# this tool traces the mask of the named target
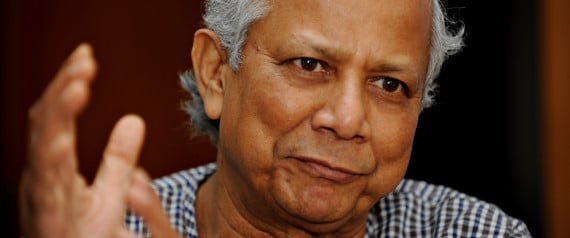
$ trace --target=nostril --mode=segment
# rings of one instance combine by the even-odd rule
[[[365,136],[358,134],[353,134],[347,135],[349,134],[343,134],[339,133],[339,131],[334,129],[334,128],[325,127],[321,127],[316,130],[321,136],[326,137],[327,137],[332,140],[340,140],[353,141],[354,143],[361,144],[366,142],[367,140],[366,136]]]
[[[315,113],[311,119],[311,125],[312,129],[333,134],[336,139],[351,140],[355,139],[357,143],[361,143],[367,140],[368,134],[367,129],[368,127],[365,116],[362,112],[342,112],[336,108],[331,107],[323,108]]]

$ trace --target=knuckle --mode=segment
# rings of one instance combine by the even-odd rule
[[[58,157],[59,158],[69,156],[70,154],[73,143],[71,136],[66,133],[59,133],[54,139],[49,148],[49,154],[54,157]]]

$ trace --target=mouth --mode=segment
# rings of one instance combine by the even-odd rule
[[[345,184],[350,182],[357,178],[360,174],[357,173],[344,168],[338,167],[333,166],[326,162],[321,160],[309,158],[293,158],[301,163],[303,171],[312,176],[324,179],[337,183]]]

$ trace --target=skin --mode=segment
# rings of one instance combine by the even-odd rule
[[[197,209],[198,229],[201,237],[363,237],[368,210],[374,203],[394,189],[404,175],[409,159],[420,107],[421,93],[428,60],[431,18],[429,0],[362,0],[357,3],[349,0],[324,1],[278,0],[270,2],[272,11],[264,18],[251,26],[243,52],[243,63],[238,72],[233,72],[227,63],[227,56],[214,32],[204,29],[196,32],[191,56],[208,117],[221,120],[217,160],[219,170],[198,190]],[[154,237],[178,237],[177,232],[173,231],[158,199],[149,185],[150,179],[136,164],[144,136],[144,122],[139,116],[128,115],[120,119],[112,132],[94,183],[86,184],[77,168],[78,159],[75,152],[75,120],[88,104],[91,84],[97,71],[96,62],[90,45],[82,44],[71,54],[45,91],[29,111],[29,143],[27,165],[22,173],[20,196],[20,214],[23,237],[131,237],[122,225],[125,208],[129,207],[145,219]]]
[[[76,138],[75,122],[77,117],[86,106],[89,100],[90,92],[89,88],[94,79],[97,69],[91,46],[83,43],[71,54],[42,95],[29,110],[29,137],[27,162],[22,174],[20,186],[20,215],[23,237],[74,237],[130,237],[134,236],[122,227],[126,206],[130,207],[146,219],[154,235],[161,237],[178,237],[177,233],[172,230],[168,219],[164,213],[159,199],[149,185],[150,179],[143,170],[135,166],[142,145],[145,130],[143,120],[135,115],[127,115],[119,120],[111,134],[106,148],[102,155],[103,159],[93,184],[88,185],[78,171],[77,165],[78,159],[75,152]]]
[[[429,58],[429,44],[431,36],[431,6],[428,0],[371,0],[354,2],[349,0],[323,1],[288,0],[284,1],[271,1],[271,10],[268,15],[251,26],[243,51],[243,61],[238,72],[232,71],[215,33],[204,29],[196,32],[192,56],[200,92],[204,100],[207,115],[212,119],[220,119],[220,133],[217,158],[218,170],[198,191],[197,215],[199,234],[208,237],[233,236],[254,237],[360,237],[364,235],[367,215],[371,206],[394,189],[404,176],[409,160],[420,109],[421,97]]]

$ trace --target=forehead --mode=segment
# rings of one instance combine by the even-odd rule
[[[309,0],[267,0],[274,15],[277,14],[281,17],[285,17],[288,15],[291,17],[311,17],[322,19],[327,17],[334,16],[334,18],[329,20],[336,20],[339,22],[348,20],[357,21],[362,24],[370,23],[391,22],[395,19],[399,20],[401,24],[411,23],[409,21],[414,19],[429,20],[431,17],[431,8],[432,0]],[[286,21],[286,17],[280,19]]]
[[[297,39],[303,35],[307,38],[324,39],[331,48],[347,51],[353,56],[358,55],[364,56],[369,55],[380,56],[393,53],[422,53],[427,57],[431,36],[431,0],[309,0],[269,0],[269,13],[252,26],[250,34],[254,34],[263,41],[270,41],[281,44],[288,40]]]

